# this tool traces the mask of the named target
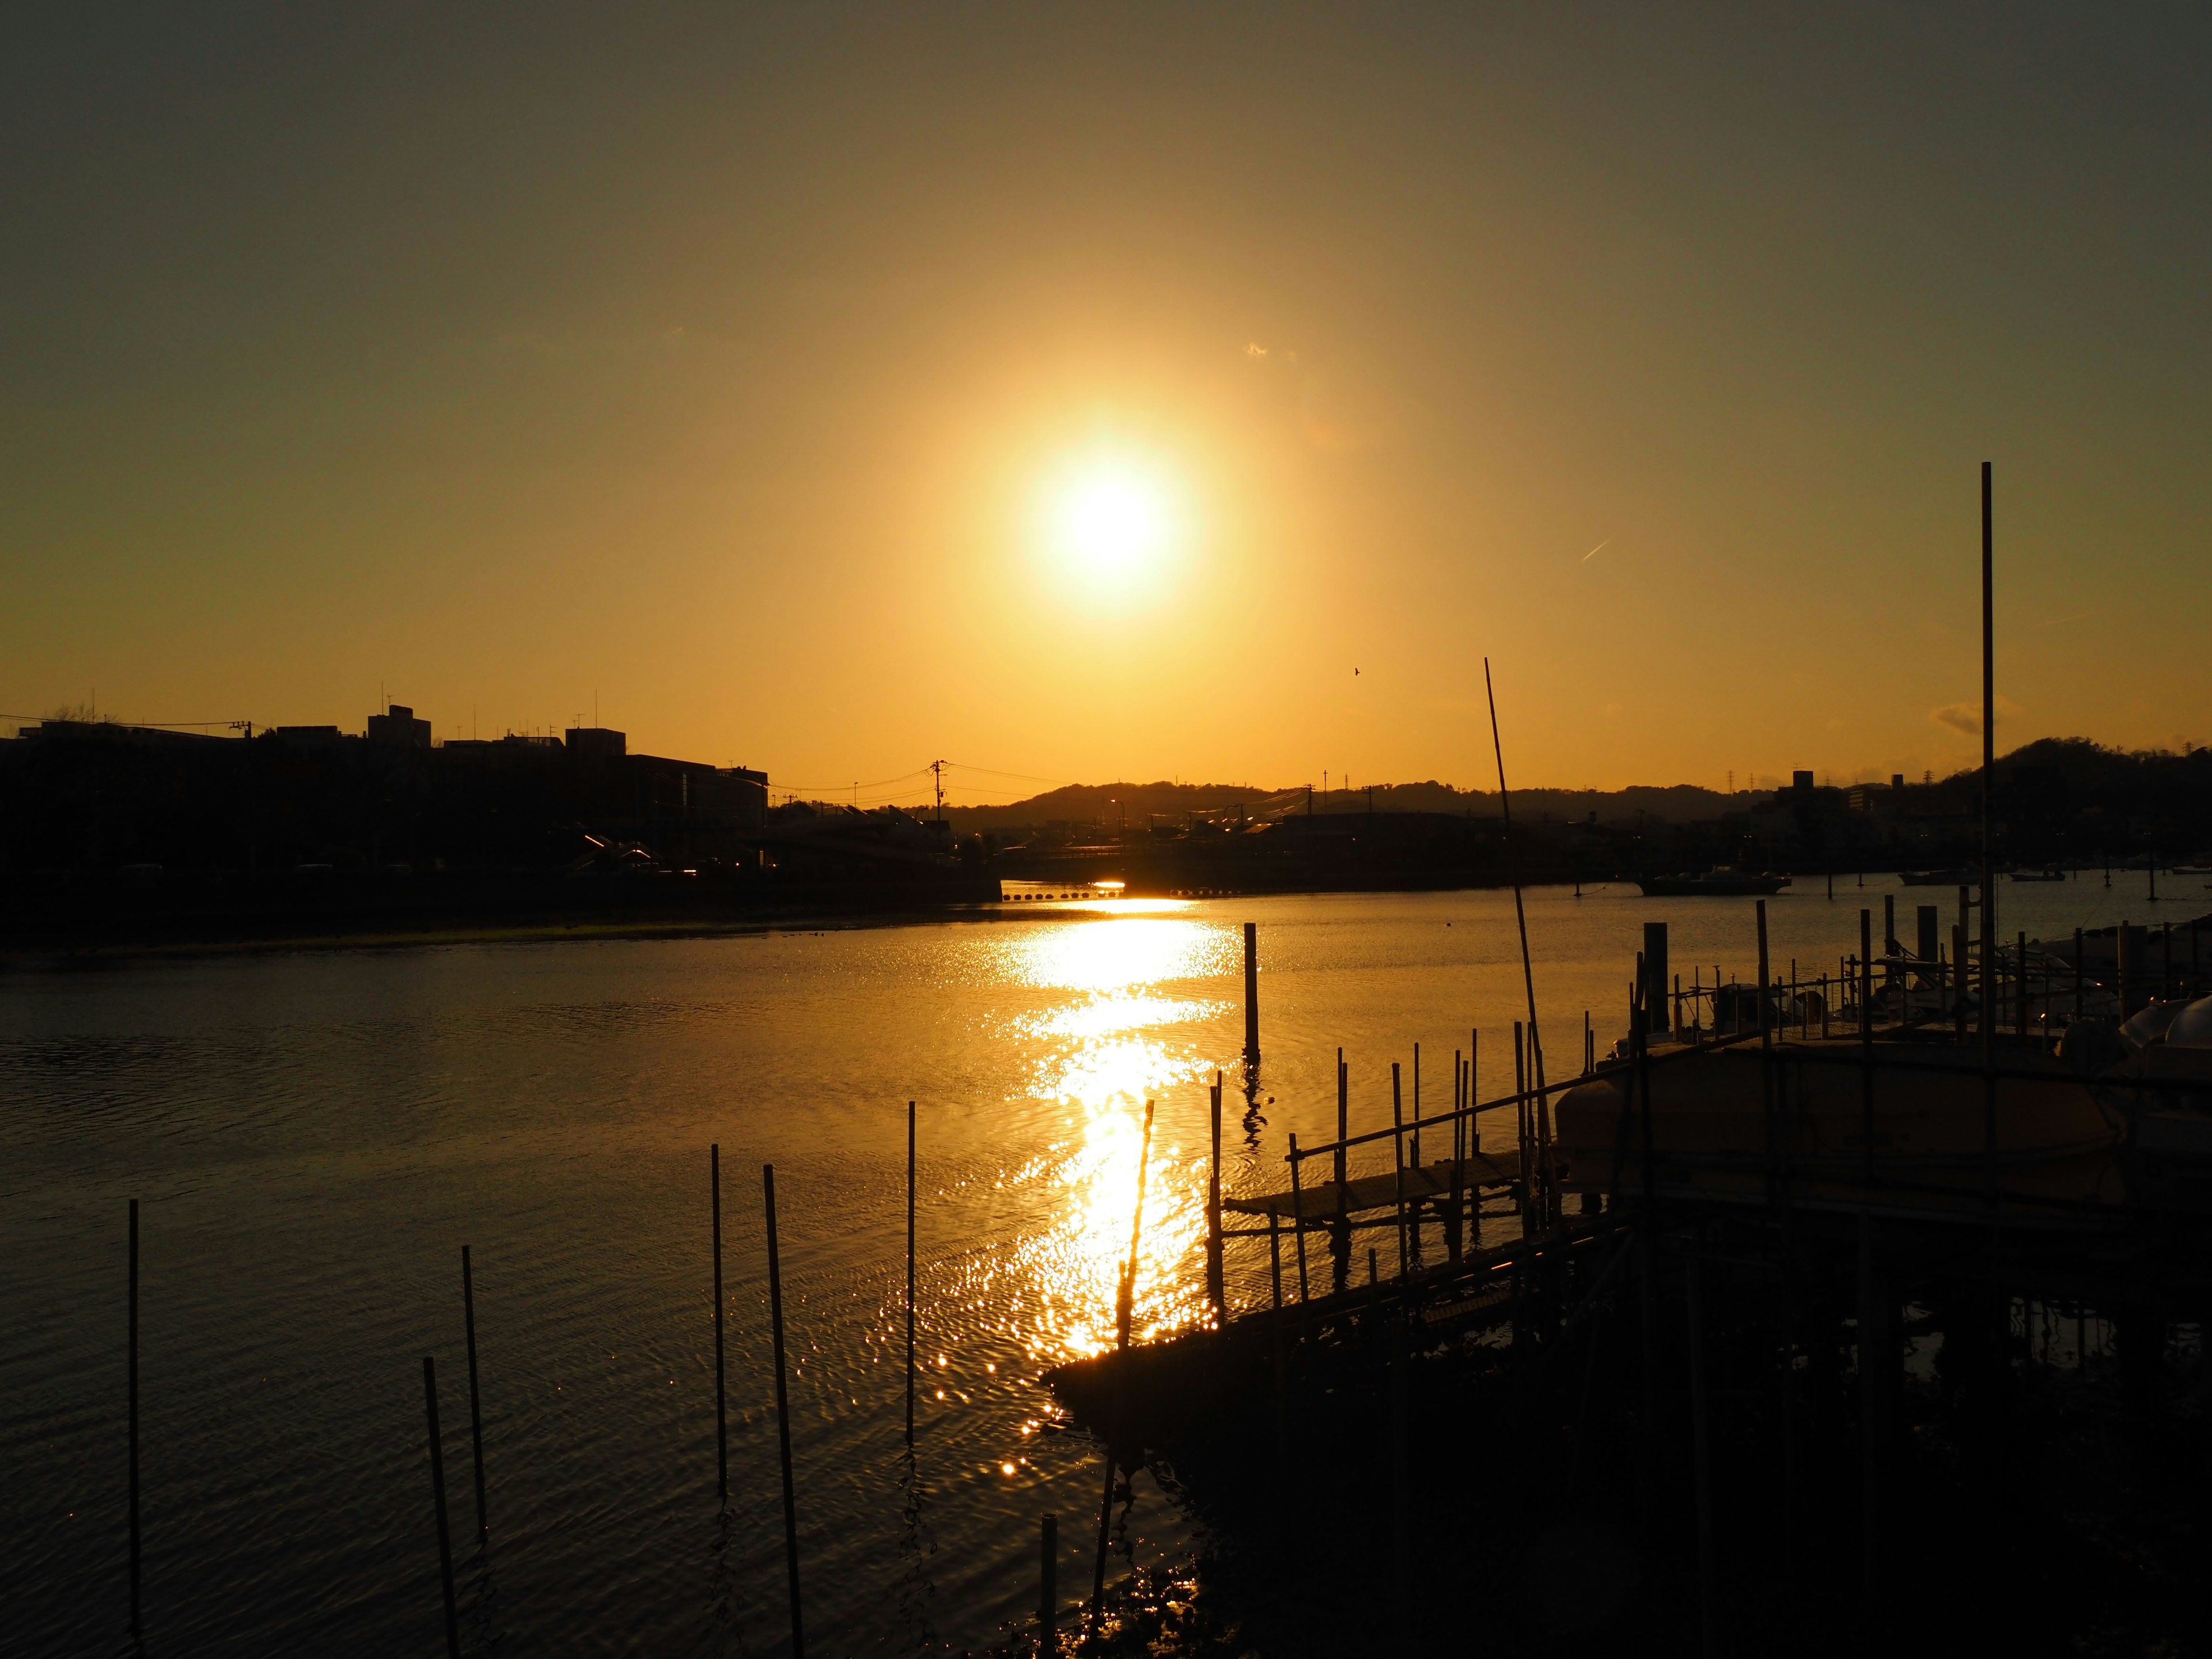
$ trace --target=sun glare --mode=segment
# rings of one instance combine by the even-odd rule
[[[1045,499],[1045,537],[1059,562],[1087,583],[1114,592],[1128,593],[1163,564],[1179,537],[1180,526],[1174,491],[1158,470],[1131,458],[1093,455],[1076,459],[1060,469],[1049,483]]]

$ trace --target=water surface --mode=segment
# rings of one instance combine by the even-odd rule
[[[1453,1054],[1477,1025],[1484,1095],[1510,1087],[1510,1023],[1526,1011],[1510,892],[1103,903],[1083,915],[678,941],[580,942],[211,957],[0,978],[0,1650],[58,1654],[124,1645],[125,1201],[143,1200],[146,1598],[149,1651],[420,1655],[441,1641],[419,1368],[439,1362],[456,1534],[473,1539],[458,1251],[474,1249],[493,1547],[462,1553],[469,1646],[547,1654],[779,1652],[787,1649],[759,1166],[776,1165],[809,1640],[827,1654],[982,1643],[1033,1606],[1036,1516],[1062,1516],[1063,1586],[1087,1585],[1099,1466],[1086,1437],[1060,1431],[1039,1370],[1111,1340],[1115,1277],[1127,1243],[1145,1100],[1158,1102],[1136,1325],[1158,1333],[1200,1317],[1207,1081],[1230,1072],[1224,1182],[1232,1193],[1280,1187],[1285,1136],[1334,1133],[1335,1047],[1346,1049],[1355,1130],[1389,1121],[1389,1062],[1421,1060],[1425,1104],[1449,1102]],[[1528,895],[1528,922],[1553,1073],[1575,1063],[1586,1008],[1607,1044],[1621,1030],[1641,922],[1668,920],[1676,969],[1750,974],[1752,904],[1548,888]],[[2136,874],[2002,891],[2008,934],[2199,913],[2195,878],[2164,877],[2155,908]],[[902,1492],[904,1127],[908,1098],[921,1103],[919,1502]],[[1776,968],[1832,966],[1893,878],[1771,902]],[[730,1345],[732,1507],[716,1515],[707,1146],[722,1147]],[[1240,1085],[1242,922],[1260,925],[1264,1058],[1250,1115]],[[1129,1544],[1140,1560],[1189,1548],[1188,1522],[1141,1480]],[[1232,1301],[1267,1296],[1264,1258],[1231,1258]]]

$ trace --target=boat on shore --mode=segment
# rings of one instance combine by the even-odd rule
[[[1914,872],[1900,871],[1899,877],[1901,884],[1910,887],[1927,886],[1948,887],[1978,885],[1981,878],[1979,871],[1964,867]]]
[[[2066,872],[2056,869],[2039,871],[2025,870],[2010,872],[2010,879],[2016,883],[2061,883],[2069,879]]]
[[[1700,873],[1637,878],[1638,884],[1645,896],[1730,896],[1772,895],[1791,883],[1790,876],[1740,872],[1729,867],[1719,867]]]

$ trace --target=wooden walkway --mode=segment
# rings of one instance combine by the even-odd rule
[[[1324,1182],[1299,1190],[1242,1198],[1223,1197],[1220,1202],[1224,1212],[1297,1221],[1323,1221],[1366,1211],[1395,1207],[1401,1200],[1412,1204],[1475,1189],[1510,1186],[1520,1179],[1516,1161],[1505,1155],[1480,1154],[1463,1159],[1440,1159],[1425,1165],[1407,1165],[1403,1170],[1353,1178],[1345,1182]]]

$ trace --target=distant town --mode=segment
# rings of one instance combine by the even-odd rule
[[[1978,853],[1982,805],[1979,774],[1828,787],[1801,769],[1786,787],[1729,793],[1686,785],[1601,791],[1516,790],[1509,838],[1496,794],[1430,781],[1342,789],[1153,783],[1067,787],[1009,805],[864,807],[775,790],[765,771],[632,752],[623,732],[593,725],[551,734],[434,741],[431,721],[392,703],[352,733],[330,725],[204,733],[75,717],[32,722],[0,744],[0,861],[10,897],[0,927],[17,944],[279,934],[580,916],[618,920],[970,905],[1107,884],[1129,894],[1447,888],[1526,880],[1595,881],[1717,868],[1810,874],[1945,866]],[[1989,811],[2002,860],[2015,866],[2206,861],[2212,844],[2212,756],[2203,750],[2126,753],[2073,738],[2031,744],[1997,762]]]

